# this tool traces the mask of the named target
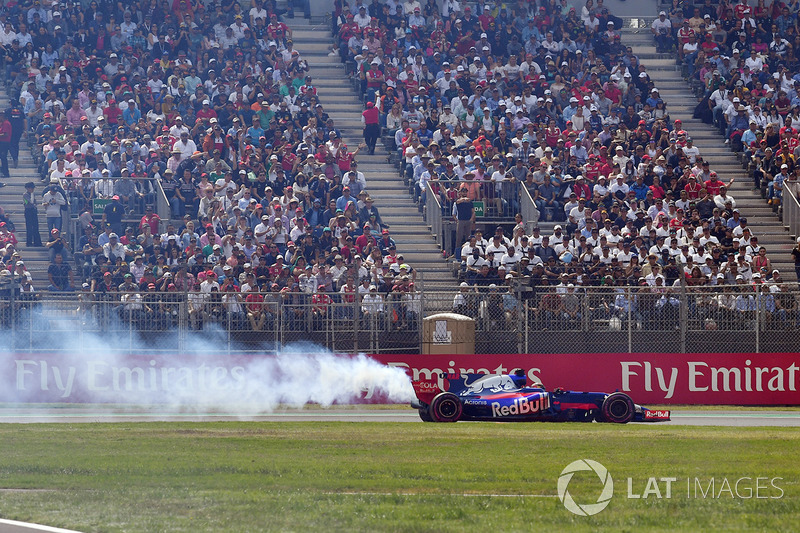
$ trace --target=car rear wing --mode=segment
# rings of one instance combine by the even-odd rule
[[[423,379],[412,382],[413,389],[418,399],[426,404],[430,404],[434,397],[441,392],[456,392],[465,388],[465,379],[469,376],[458,373],[442,373],[435,377],[428,379]]]

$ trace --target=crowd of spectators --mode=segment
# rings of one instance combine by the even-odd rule
[[[518,282],[529,287],[557,284],[649,287],[660,292],[678,285],[749,287],[762,282],[780,290],[780,277],[726,189],[731,185],[710,169],[678,120],[672,120],[644,65],[621,40],[620,21],[599,0],[577,7],[565,2],[468,3],[455,0],[333,2],[334,50],[359,79],[364,100],[365,143],[351,151],[318,100],[311,76],[273,2],[254,0],[248,9],[235,0],[207,4],[187,1],[74,4],[36,1],[0,9],[1,34],[8,91],[22,108],[45,186],[41,203],[31,189],[27,192],[47,211],[50,290],[82,289],[95,298],[141,302],[144,292],[198,291],[203,306],[194,319],[207,315],[211,293],[231,293],[227,301],[253,328],[264,327],[259,315],[251,318],[245,304],[278,294],[320,307],[349,299],[348,293],[377,291],[379,298],[412,302],[391,317],[401,325],[416,308],[415,271],[404,262],[367,191],[367,180],[354,160],[361,148],[375,148],[375,109],[419,198],[435,193],[460,228],[452,254],[461,261],[464,283],[493,290]],[[527,234],[520,216],[510,237],[499,231],[487,239],[476,230],[474,204],[479,199],[499,217],[516,215],[523,195],[528,193],[544,219],[558,221],[553,235]],[[77,216],[84,234],[74,248],[60,236],[65,212]],[[170,201],[170,220],[159,220],[152,207],[160,188]],[[92,214],[100,199],[103,217]]]
[[[702,99],[694,115],[717,127],[731,149],[741,155],[753,179],[753,184],[776,212],[782,210],[783,190],[789,181],[797,182],[800,133],[797,126],[800,115],[800,35],[798,24],[799,6],[795,3],[757,1],[755,6],[744,0],[737,2],[706,2],[701,6],[686,8],[677,2],[669,12],[662,11],[652,25],[652,32],[659,48],[666,52],[676,47],[679,59],[685,66],[688,80],[701,90]],[[800,250],[796,246],[792,252],[798,279],[800,279]]]
[[[378,107],[383,125],[393,137],[402,170],[421,196],[436,194],[457,228],[453,256],[461,261],[465,283],[498,287],[523,277],[526,285],[558,283],[565,275],[575,285],[731,285],[767,282],[779,287],[780,276],[728,192],[733,180],[716,175],[678,119],[673,121],[645,67],[620,37],[620,22],[602,3],[589,0],[580,9],[566,3],[517,2],[508,4],[443,2],[375,2],[336,5],[334,23],[338,38],[334,52],[353,64],[368,109]],[[521,194],[529,193],[544,220],[558,221],[553,235],[528,234],[518,213]],[[512,236],[499,232],[484,238],[476,224],[475,205],[478,200],[500,217],[517,216]],[[660,48],[663,40],[653,24]]]
[[[707,3],[688,9],[677,3],[669,13],[662,11],[652,25],[652,31],[659,48],[664,52],[677,48],[678,57],[685,65],[688,78],[703,90],[703,98],[696,112],[697,117],[714,124],[734,151],[743,154],[750,166],[755,188],[762,188],[768,203],[777,210],[781,203],[785,182],[797,179],[798,138],[799,130],[795,127],[800,116],[800,35],[798,31],[798,4],[775,1],[768,4],[761,0],[754,7],[745,0],[738,2]]]
[[[264,302],[279,295],[313,307],[315,316],[325,316],[328,304],[352,302],[355,295],[370,294],[368,310],[379,308],[377,298],[404,303],[392,316],[402,326],[417,307],[416,271],[403,260],[367,189],[367,178],[357,169],[356,156],[363,147],[350,148],[320,103],[307,63],[293,47],[292,33],[271,0],[205,2],[196,0],[89,2],[32,0],[0,6],[0,53],[12,110],[24,114],[23,138],[32,150],[43,187],[31,180],[20,199],[26,215],[28,246],[46,246],[51,264],[38,289],[63,292],[79,291],[82,299],[128,303],[144,316],[150,312],[147,294],[198,291],[189,303],[194,327],[220,312],[208,302],[225,302],[223,308],[254,328],[264,328]],[[4,273],[27,272],[12,231],[0,220]],[[162,190],[169,204],[169,218],[160,219],[155,204]],[[43,241],[38,233],[38,211],[46,210],[47,234]],[[65,236],[64,220],[78,220],[79,235]],[[28,284],[19,290],[33,292],[29,272]]]

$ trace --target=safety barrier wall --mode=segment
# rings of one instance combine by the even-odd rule
[[[605,392],[624,391],[641,404],[800,405],[800,353],[709,353],[701,354],[645,353],[572,354],[534,354],[457,355],[377,354],[370,356],[382,364],[403,368],[412,379],[441,379],[441,373],[507,373],[517,369],[524,370],[529,380],[543,383],[549,389],[561,387],[567,390]],[[107,353],[63,354],[0,353],[0,403],[55,403],[66,402],[131,404],[179,403],[188,399],[213,397],[217,406],[240,405],[245,395],[266,386],[263,369],[275,355],[238,354],[190,354],[175,352],[112,356]],[[320,369],[312,362],[305,361],[302,355],[290,354],[282,356],[297,359],[299,364],[287,365],[308,378],[303,383],[314,383],[311,373]],[[384,403],[383,391],[365,387],[360,396],[349,399],[354,403]],[[350,382],[358,376],[339,375],[340,379]],[[360,366],[348,366],[355,373]]]

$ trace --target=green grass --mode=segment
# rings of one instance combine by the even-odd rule
[[[573,531],[795,531],[800,529],[800,463],[797,459],[800,432],[787,428],[731,428],[586,424],[439,424],[315,422],[284,423],[216,422],[208,423],[159,423],[0,425],[0,516],[90,531],[311,531],[455,531],[473,530],[526,531],[557,526]],[[614,496],[608,508],[594,517],[578,517],[567,512],[557,498],[531,495],[555,496],[557,477],[567,464],[583,457],[604,463],[615,480]],[[686,498],[686,478],[734,480],[743,476],[781,477],[782,499]],[[633,478],[634,492],[641,493],[650,477],[677,477],[672,499],[626,499],[627,477]],[[577,501],[588,502],[599,494],[600,481],[592,473],[578,473],[569,488]],[[526,495],[518,497],[466,497],[463,493]]]

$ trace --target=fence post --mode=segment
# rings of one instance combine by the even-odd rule
[[[756,299],[755,328],[755,353],[760,353],[760,320],[762,308],[764,304],[762,297],[762,285],[756,285]]]
[[[278,310],[280,322],[276,319],[274,329],[274,350],[278,353],[284,344],[284,333],[288,326],[283,317],[287,314],[283,307],[286,305],[286,298],[279,299]],[[303,305],[305,310],[308,308],[304,306],[306,303],[301,296],[300,301]]]
[[[628,302],[627,309],[627,324],[628,346],[628,353],[633,353],[632,346],[632,311],[633,303],[631,295],[631,289],[629,285],[625,289],[626,293],[626,297]]]
[[[132,353],[133,349],[133,312],[128,313],[129,336],[129,341],[128,354]]]
[[[417,317],[415,326],[416,328],[418,340],[417,345],[419,346],[420,352],[422,351],[423,337],[423,318],[425,315],[425,298],[420,295],[419,300],[419,312]]]
[[[34,319],[34,304],[32,303],[27,313],[28,317],[28,333],[28,351],[32,350],[33,346],[33,331],[35,322]],[[79,328],[80,333],[81,337],[81,341],[83,337],[83,328]],[[83,343],[81,342],[81,348],[83,348]],[[45,305],[42,301],[41,306]]]
[[[10,292],[10,307],[11,329],[11,344],[12,351],[16,351],[17,347],[17,339],[16,334],[17,330],[16,325],[18,318],[16,299],[16,290],[19,286],[19,282],[12,281],[12,286]]]
[[[681,304],[679,307],[680,349],[680,353],[687,354],[687,346],[686,339],[688,332],[688,300],[690,295],[686,287],[685,278],[683,275],[683,266],[680,267],[681,277]]]
[[[523,303],[524,315],[524,323],[523,327],[524,341],[524,353],[529,355],[529,336],[530,332],[529,323],[529,311],[530,307],[527,303]],[[528,299],[527,302],[530,302]]]
[[[360,322],[359,309],[360,311],[359,302],[359,294],[357,288],[353,294],[352,299],[353,333],[354,333],[353,337],[353,352],[358,354],[359,350],[359,344],[358,340],[359,336],[359,328]]]
[[[582,296],[580,301],[581,315],[581,324],[580,326],[582,334],[585,335],[590,330],[591,320],[590,315],[589,298],[591,296],[587,293],[586,288],[582,288]]]
[[[187,299],[188,297],[186,292],[184,292],[181,299],[178,303],[178,320],[177,324],[178,328],[178,347],[179,353],[185,353],[185,348],[188,323],[188,310]]]
[[[232,330],[231,313],[227,311],[227,304],[226,306],[226,322],[227,344],[227,355],[230,356],[232,349]]]
[[[287,326],[284,318],[287,314],[284,308],[286,304],[286,297],[278,298],[277,315],[273,321],[272,344],[272,349],[276,354],[279,350],[279,348],[282,344],[280,334]],[[294,298],[294,296],[289,296],[290,298]]]
[[[523,348],[526,344],[522,337],[524,333],[524,325],[519,323],[520,321],[524,320],[524,313],[518,311],[523,305],[521,285],[515,283],[511,286],[515,292],[515,297],[518,308],[517,338],[517,353],[528,353],[523,351]]]

